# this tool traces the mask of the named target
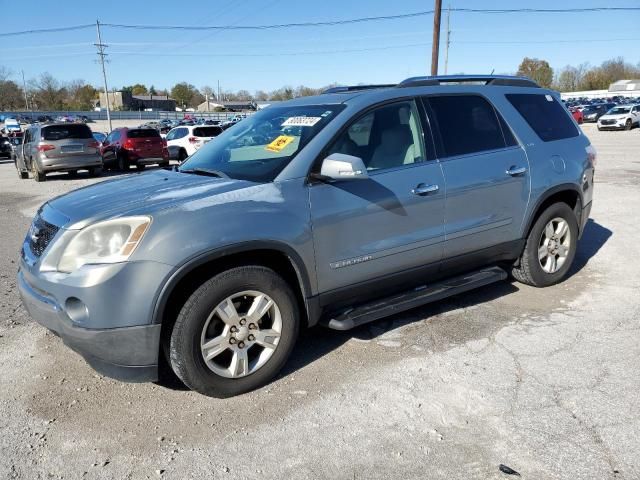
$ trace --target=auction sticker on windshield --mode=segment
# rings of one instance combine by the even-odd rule
[[[288,145],[295,140],[295,137],[291,136],[284,135],[280,135],[269,144],[265,148],[266,150],[274,152],[280,152]]]
[[[286,120],[281,126],[290,126],[311,127],[317,124],[323,117],[315,117],[297,116],[295,117],[291,117]]]

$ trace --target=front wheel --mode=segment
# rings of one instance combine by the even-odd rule
[[[208,280],[193,293],[182,308],[175,322],[169,341],[169,363],[176,374],[188,387],[202,394],[215,397],[227,397],[247,392],[262,386],[275,377],[285,363],[293,348],[298,334],[299,316],[296,298],[286,281],[272,270],[261,266],[242,266],[225,271]]]
[[[512,274],[514,278],[522,283],[538,287],[544,287],[552,285],[561,281],[566,277],[575,257],[577,245],[578,229],[577,219],[573,210],[566,203],[557,203],[551,205],[542,213],[534,224],[529,234],[518,266],[512,267]]]
[[[627,131],[632,129],[632,123],[631,119],[627,119],[625,123],[625,130],[627,130]]]

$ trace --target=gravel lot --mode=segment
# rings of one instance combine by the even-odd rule
[[[65,175],[53,176],[43,184],[18,180],[12,163],[0,160],[0,415],[0,478],[163,478],[172,479],[203,478],[386,479],[390,478],[473,479],[510,478],[498,470],[499,463],[510,466],[527,479],[640,479],[640,294],[640,226],[640,131],[599,133],[591,124],[584,128],[599,152],[592,219],[581,242],[572,276],[563,284],[541,290],[510,283],[497,284],[345,333],[314,329],[303,336],[285,372],[273,383],[259,391],[226,400],[211,399],[180,389],[148,384],[122,384],[95,374],[82,359],[27,316],[20,303],[15,281],[19,247],[36,208],[48,198],[92,182],[85,174],[71,181]]]

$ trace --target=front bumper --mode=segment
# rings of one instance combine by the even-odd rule
[[[95,370],[109,377],[132,382],[155,381],[158,377],[158,361],[161,325],[150,323],[155,297],[155,293],[140,285],[139,280],[145,277],[161,280],[168,272],[168,266],[146,262],[141,265],[130,264],[107,266],[105,270],[90,273],[87,283],[78,279],[66,281],[53,281],[47,276],[60,274],[38,273],[22,259],[18,273],[17,284],[23,304],[32,318],[61,338],[65,344],[81,355]]]

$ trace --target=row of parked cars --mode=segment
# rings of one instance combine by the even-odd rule
[[[168,167],[171,160],[183,161],[230,126],[240,121],[243,117],[237,117],[224,123],[208,120],[185,119],[181,121],[167,120],[145,124],[135,128],[117,128],[108,134],[100,132],[93,132],[86,124],[71,122],[33,123],[23,133],[17,125],[20,135],[0,139],[0,156],[13,157],[20,179],[27,179],[30,173],[37,182],[45,181],[47,173],[64,172],[74,175],[80,170],[88,170],[90,175],[100,175],[104,169],[125,172],[134,166],[138,170],[143,170],[147,165],[156,164],[162,167]]]
[[[636,99],[631,98],[613,97],[615,98],[584,100],[570,100],[564,103],[579,124],[590,122],[597,123],[598,130],[606,130],[621,129],[630,130],[636,126],[640,126],[640,97]]]

